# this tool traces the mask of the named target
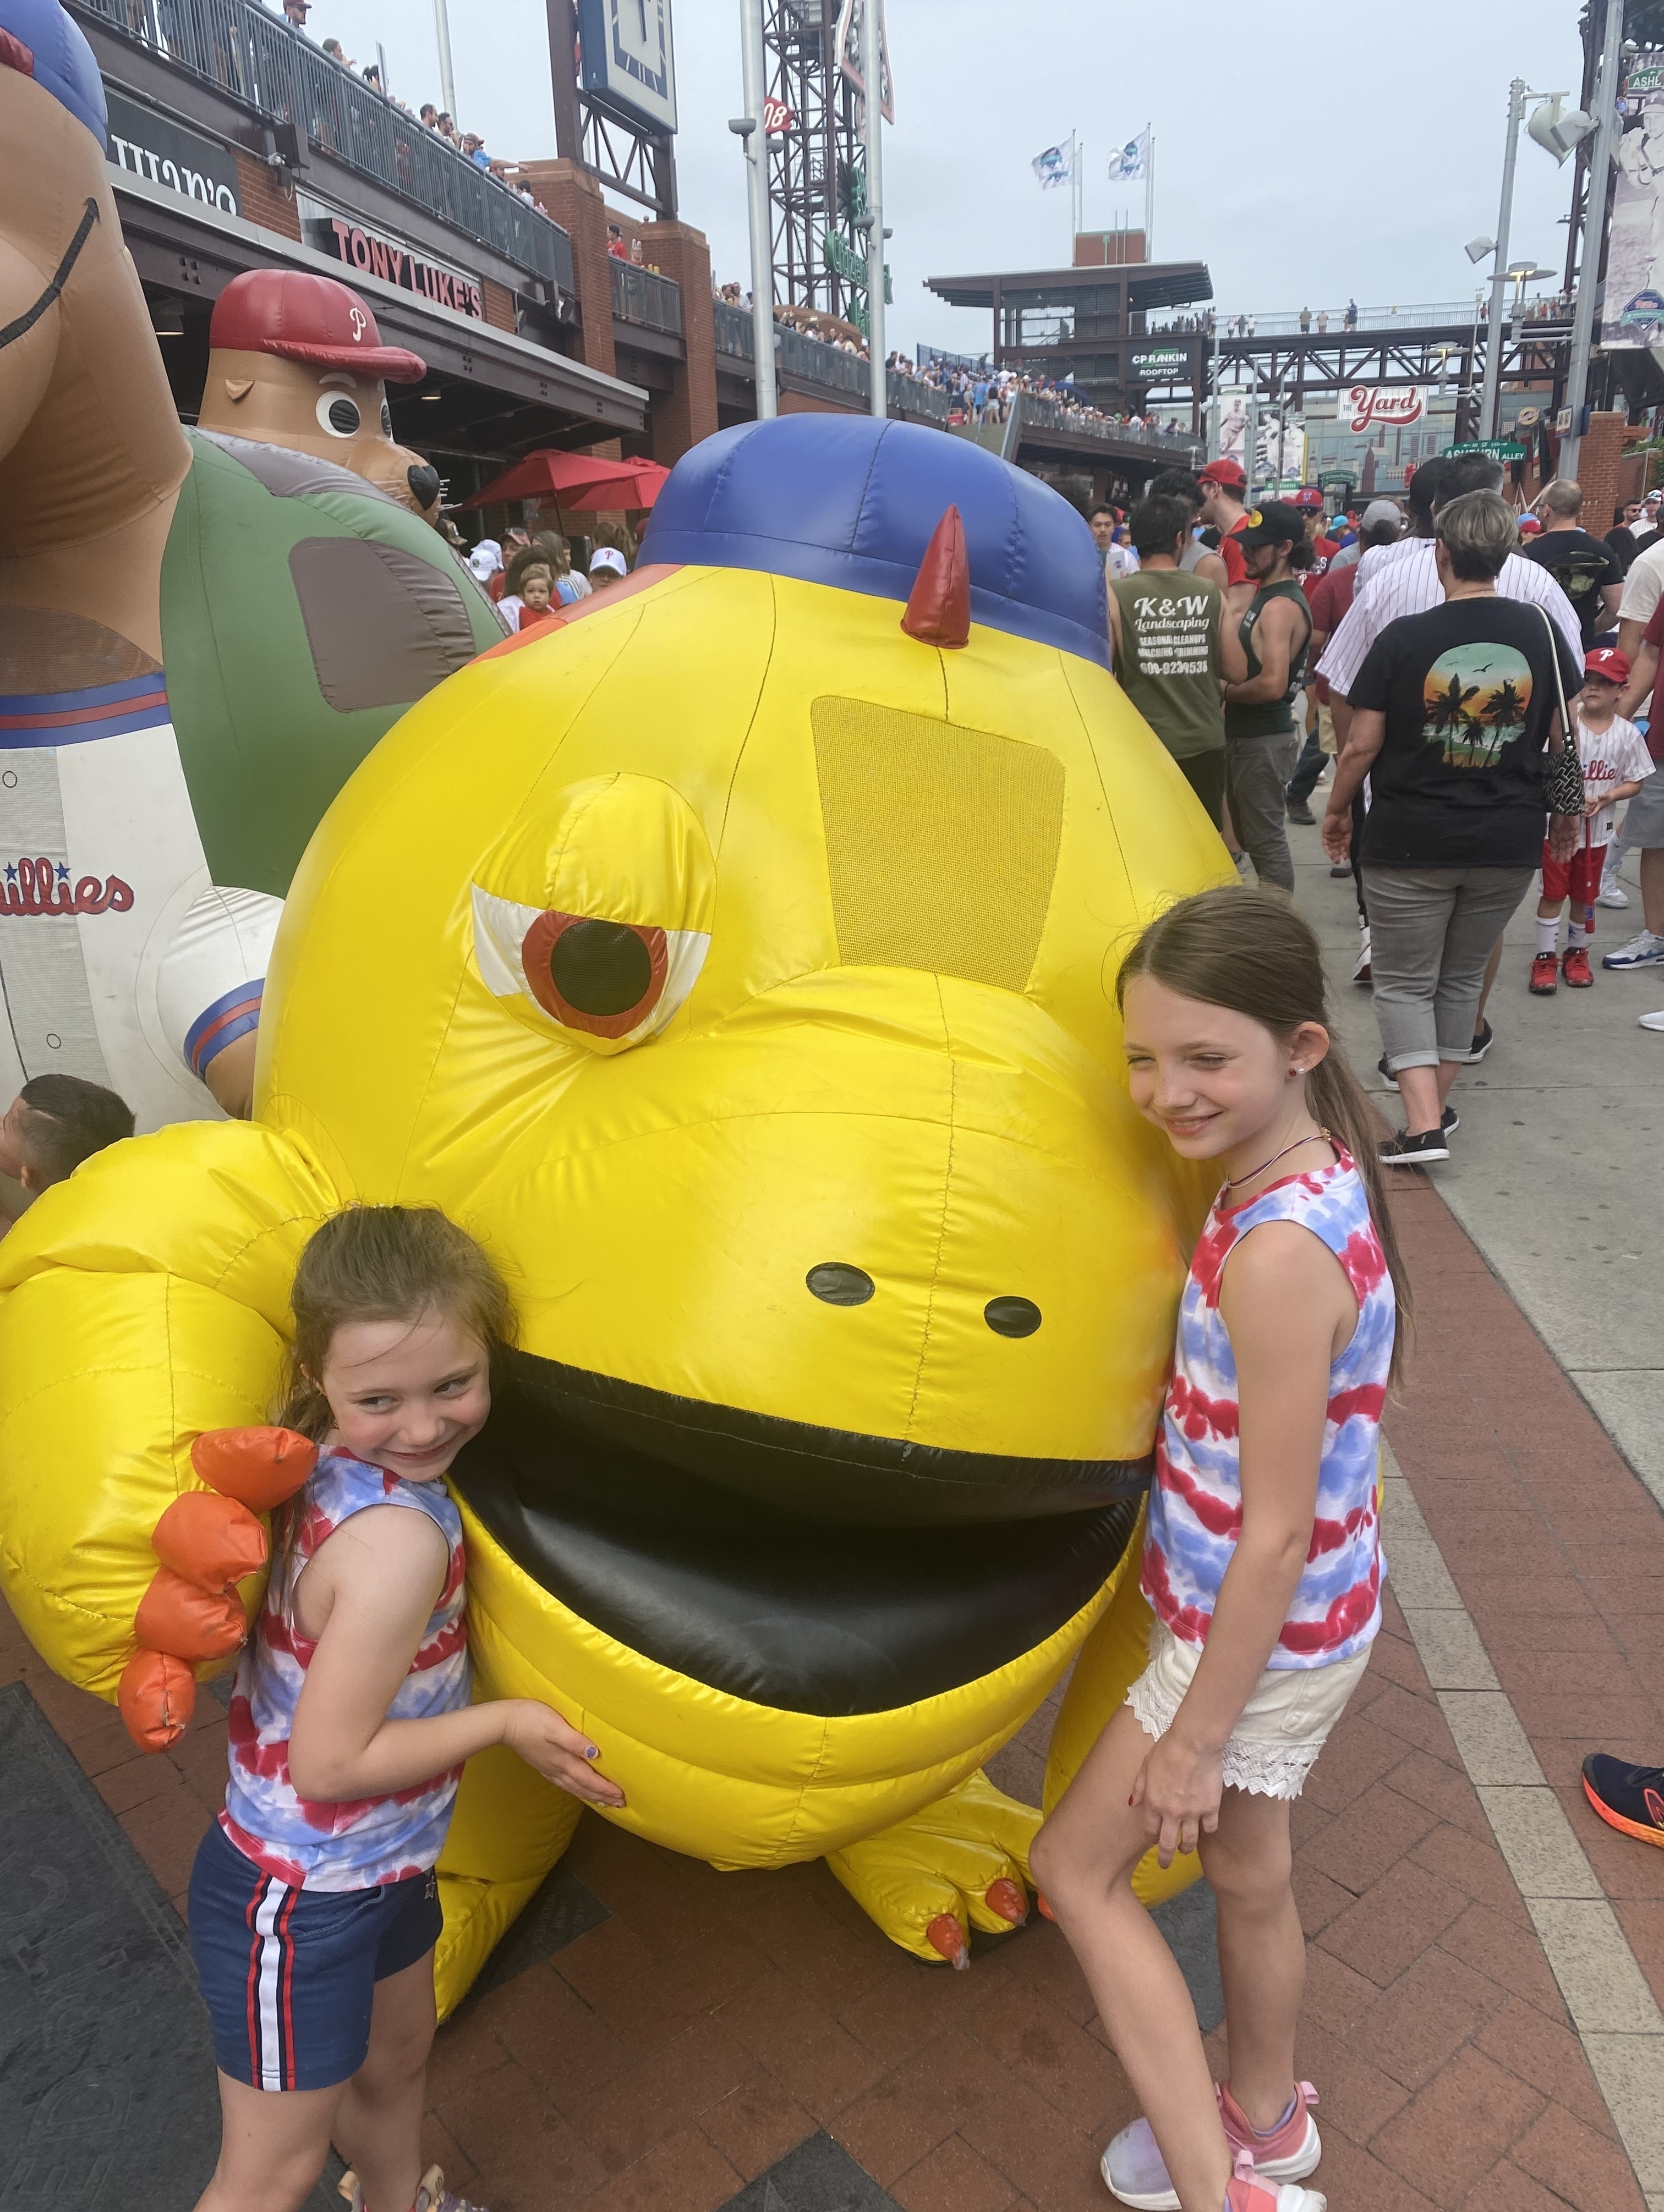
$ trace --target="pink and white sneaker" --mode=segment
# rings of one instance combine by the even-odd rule
[[[421,2178],[412,2212],[485,2212],[483,2209],[447,2190],[441,2169],[435,2164]],[[356,2174],[348,2170],[338,2186],[338,2192],[348,2203],[351,2212],[367,2212]],[[1269,2212],[1269,2208],[1255,2208],[1255,2212]]]
[[[1259,2180],[1252,2170],[1235,2177],[1228,2185],[1223,2212],[1327,2212],[1327,2199],[1323,2193],[1306,2189],[1295,2184],[1268,2185]]]
[[[1320,2137],[1308,2109],[1319,2101],[1313,2084],[1301,2081],[1289,2112],[1275,2128],[1264,2133],[1254,2129],[1225,2084],[1215,2085],[1222,2120],[1240,2177],[1246,2160],[1252,2178],[1262,2185],[1261,2197],[1277,2193],[1277,2185],[1299,2182],[1315,2170],[1321,2156]],[[1112,2196],[1137,2212],[1179,2212],[1179,2201],[1148,2121],[1141,2117],[1112,2138],[1101,2160],[1102,2176]],[[1321,2212],[1324,2201],[1316,2192],[1291,2190],[1287,2193],[1303,2201],[1300,2205],[1279,2206],[1277,2212]],[[1271,2212],[1271,2208],[1259,2203],[1252,2212]],[[1248,2212],[1248,2207],[1233,2207],[1233,2212]]]

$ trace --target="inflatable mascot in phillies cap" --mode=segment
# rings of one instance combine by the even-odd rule
[[[107,179],[103,87],[85,38],[55,0],[0,1],[0,1095],[52,1070],[110,1085],[135,1109],[141,1127],[249,1107],[262,980],[283,895],[308,836],[347,775],[404,708],[503,633],[487,602],[432,531],[357,475],[300,452],[181,428]]]
[[[198,428],[311,454],[354,471],[433,524],[438,518],[442,486],[437,471],[418,454],[394,443],[384,382],[419,383],[426,365],[413,351],[382,345],[373,315],[358,294],[333,278],[299,270],[247,271],[234,278],[216,302],[210,323],[210,348]]]
[[[1144,1660],[1137,1538],[1186,1260],[1209,1195],[1130,1104],[1112,984],[1131,934],[1170,896],[1230,876],[1222,847],[1173,765],[1111,680],[1102,574],[1085,524],[1054,491],[967,442],[923,428],[813,415],[724,431],[684,457],[661,492],[636,574],[555,623],[503,643],[417,706],[357,771],[312,841],[288,902],[270,983],[254,1121],[178,1127],[105,1152],[40,1200],[0,1246],[0,1571],[19,1620],[55,1668],[123,1707],[153,1742],[177,1726],[194,1667],[224,1664],[187,1636],[141,1647],[134,1620],[157,1566],[150,1534],[176,1496],[202,1491],[192,1439],[269,1417],[296,1256],[318,1222],[348,1200],[437,1204],[486,1243],[515,1287],[523,1334],[487,1426],[451,1473],[466,1524],[472,1645],[483,1693],[546,1698],[594,1736],[635,1833],[734,1869],[821,1856],[887,1932],[923,1959],[965,1958],[968,1930],[1020,1921],[1036,1811],[1003,1796],[979,1773],[1087,1645],[1054,1748],[1054,1782],[1076,1764]],[[568,1841],[579,1807],[504,1752],[471,1763],[445,1857],[441,2001],[451,2004]],[[222,1591],[249,1564],[204,1566]]]

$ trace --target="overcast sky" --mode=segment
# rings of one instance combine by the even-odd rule
[[[885,133],[886,210],[894,289],[887,340],[980,352],[990,340],[988,315],[946,307],[923,289],[927,275],[1059,265],[1067,260],[1068,192],[1040,191],[1028,166],[1034,155],[1075,131],[1082,143],[1086,228],[1143,220],[1143,187],[1106,181],[1110,152],[1151,121],[1156,144],[1155,243],[1158,257],[1206,260],[1222,311],[1281,309],[1471,301],[1477,274],[1461,250],[1466,240],[1496,230],[1509,82],[1517,73],[1534,89],[1576,91],[1581,80],[1576,0],[1319,0],[1272,19],[1243,11],[1240,0],[1053,0],[1028,9],[1003,0],[887,0],[898,119]],[[741,106],[737,0],[674,0],[681,215],[707,234],[718,280],[749,274],[741,156],[725,124]],[[493,155],[518,159],[553,155],[545,0],[448,0],[460,125],[482,131]],[[440,93],[431,0],[314,0],[309,28],[317,39],[336,34],[361,64],[384,44],[393,89],[413,106]],[[1522,136],[1510,258],[1563,262],[1570,174]]]

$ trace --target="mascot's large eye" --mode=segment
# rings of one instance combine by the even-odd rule
[[[528,988],[538,1003],[564,1026],[605,1037],[624,1036],[649,1017],[664,990],[668,968],[668,948],[664,930],[546,911],[531,924],[521,944],[521,963]]]
[[[326,392],[318,400],[315,411],[320,427],[332,434],[345,439],[356,435],[361,426],[360,410],[354,401],[338,393]]]
[[[640,1046],[665,1031],[693,991],[710,947],[715,903],[715,863],[701,821],[680,794],[659,779],[613,771],[569,785],[552,794],[539,789],[499,845],[482,857],[471,891],[473,956],[479,981],[515,1019],[534,1030],[546,1042],[610,1057]]]
[[[704,931],[673,930],[521,905],[489,894],[473,886],[474,950],[482,980],[494,996],[552,1020],[575,1042],[606,1054],[643,1042],[661,1030],[682,1006],[698,977],[710,941]]]

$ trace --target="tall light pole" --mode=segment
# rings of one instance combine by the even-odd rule
[[[882,100],[881,0],[862,0],[862,70],[865,86],[863,129],[865,157],[868,291],[868,346],[869,359],[869,412],[881,420],[887,418],[887,374],[885,365],[884,232],[881,156]]]
[[[756,413],[759,421],[774,418],[777,411],[775,368],[771,219],[768,187],[765,100],[765,92],[762,0],[741,0],[744,116],[730,121],[729,130],[741,138],[746,162],[751,258]]]
[[[1612,149],[1624,21],[1624,0],[1606,0],[1602,54],[1596,94],[1596,135],[1587,179],[1580,265],[1566,400],[1571,420],[1560,447],[1559,473],[1563,479],[1576,480],[1579,465],[1583,410],[1585,406],[1606,216],[1608,179]]]
[[[1479,439],[1485,441],[1496,438],[1502,355],[1504,343],[1504,296],[1507,280],[1507,261],[1519,132],[1528,89],[1524,81],[1517,77],[1510,83],[1507,136],[1497,231],[1495,241],[1488,337],[1478,430]]]
[[[434,0],[441,90],[446,111],[455,122],[456,102],[447,0]],[[382,80],[385,88],[385,72]]]

